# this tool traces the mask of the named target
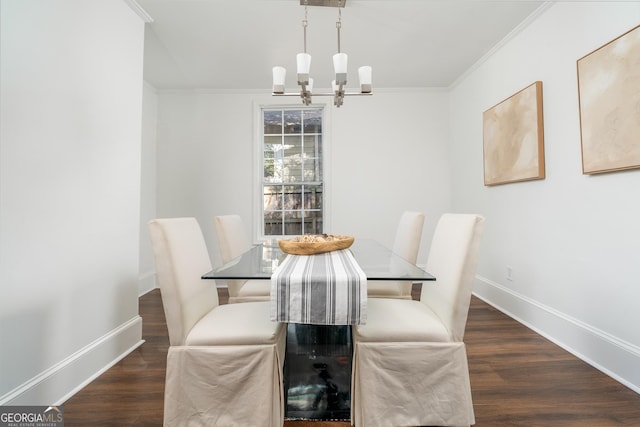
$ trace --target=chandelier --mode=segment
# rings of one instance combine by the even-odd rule
[[[360,84],[360,92],[346,92],[347,76],[347,67],[348,57],[346,53],[341,52],[340,35],[342,23],[341,18],[341,8],[345,6],[346,0],[300,0],[305,7],[305,15],[302,22],[304,38],[304,51],[296,56],[297,70],[297,80],[300,87],[300,92],[285,92],[285,85],[286,69],[280,66],[272,67],[273,81],[272,96],[300,96],[304,105],[310,105],[312,96],[333,96],[335,107],[340,107],[343,103],[345,96],[372,95],[372,68],[368,66],[363,66],[358,69]],[[337,53],[333,55],[335,78],[331,83],[333,93],[313,93],[313,80],[310,76],[311,55],[307,53],[306,45],[307,39],[307,9],[308,3],[319,6],[333,6],[338,8],[338,19],[336,23],[337,33]]]

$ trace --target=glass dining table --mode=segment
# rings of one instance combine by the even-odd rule
[[[284,369],[285,419],[334,420],[349,420],[351,401],[351,363],[353,351],[350,325],[316,325],[289,323],[287,331],[287,344]],[[434,276],[397,255],[383,245],[372,239],[356,239],[349,249],[369,281],[401,281],[422,282],[435,280]],[[202,279],[227,280],[259,279],[270,280],[272,275],[288,254],[283,253],[275,240],[253,246],[246,252],[234,260],[203,275]]]

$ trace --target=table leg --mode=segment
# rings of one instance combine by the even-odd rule
[[[289,324],[287,332],[287,345],[284,369],[285,407],[285,419],[341,420],[350,420],[352,354],[353,350],[350,325],[319,325]]]

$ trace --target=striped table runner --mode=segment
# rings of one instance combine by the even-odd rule
[[[349,250],[345,249],[321,254],[305,256],[299,255],[288,255],[271,277],[271,320],[282,322],[324,325],[339,325],[362,324],[366,322],[367,281],[366,276]]]

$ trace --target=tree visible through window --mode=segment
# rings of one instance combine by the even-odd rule
[[[315,234],[323,233],[323,209],[322,108],[270,109],[265,107],[262,111],[263,127],[263,155],[262,194],[263,232],[264,236]]]

